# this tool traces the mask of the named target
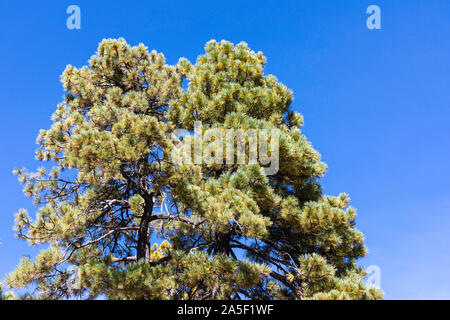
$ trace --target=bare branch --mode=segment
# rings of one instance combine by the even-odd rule
[[[195,227],[197,227],[205,222],[206,222],[206,220],[194,221],[191,220],[186,218],[177,216],[159,215],[153,215],[151,220],[165,220],[180,221],[191,225]]]

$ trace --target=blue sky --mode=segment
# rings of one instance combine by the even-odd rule
[[[56,1],[34,2],[18,0],[0,2],[0,81],[2,120],[0,146],[2,153],[0,160],[0,201],[2,205],[0,223],[0,279],[16,265],[22,255],[33,255],[35,251],[24,242],[15,239],[12,229],[14,213],[21,207],[32,209],[30,201],[24,198],[19,184],[11,172],[14,167],[24,166],[34,170],[39,164],[34,159],[35,139],[40,128],[49,128],[50,116],[64,95],[58,78],[66,64],[81,66],[85,64],[103,38],[123,37],[133,45],[143,42],[150,48],[164,53],[169,63],[175,63],[182,56],[194,61],[208,39],[246,41],[254,51],[263,51],[268,59],[266,72],[273,74],[294,91],[295,101],[293,107],[305,116],[305,132],[330,168],[322,183],[326,194],[349,193],[358,212],[357,227],[365,233],[370,253],[360,264],[367,266],[375,264],[381,267],[381,284],[387,299],[450,299],[450,196],[449,149],[450,127],[450,4],[449,0],[409,1],[352,0],[346,1],[197,1]],[[371,3],[381,7],[382,30],[368,30],[366,26],[366,9]],[[81,30],[67,30],[66,25],[66,7],[76,3],[81,9]]]

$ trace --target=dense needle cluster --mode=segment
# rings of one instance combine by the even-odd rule
[[[349,206],[349,197],[344,194],[334,197],[323,195],[317,179],[325,175],[326,167],[319,154],[301,132],[303,116],[291,110],[292,92],[272,75],[264,75],[265,56],[249,49],[247,44],[209,41],[194,65],[183,57],[175,66],[167,65],[163,54],[148,50],[143,44],[132,48],[123,39],[102,41],[87,67],[78,68],[68,65],[61,78],[66,95],[52,117],[53,123],[49,130],[42,130],[38,137],[37,159],[49,163],[35,172],[19,169],[15,171],[24,187],[25,196],[32,198],[37,208],[36,217],[32,219],[24,209],[17,212],[15,227],[18,237],[34,245],[46,245],[34,259],[24,258],[6,280],[6,287],[29,289],[21,298],[53,299],[106,297],[113,299],[375,299],[383,295],[376,289],[366,287],[362,281],[365,273],[355,262],[366,254],[363,234],[354,228],[356,210]],[[178,128],[193,128],[194,121],[201,121],[204,129],[279,129],[279,172],[267,177],[259,165],[173,163],[170,155],[175,146],[171,134]],[[10,292],[5,297],[14,297]]]

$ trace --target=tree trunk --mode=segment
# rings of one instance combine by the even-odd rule
[[[151,231],[150,224],[153,207],[153,201],[150,196],[145,199],[144,211],[141,220],[137,238],[137,252],[136,257],[138,262],[143,257],[146,261],[150,261],[150,237]]]

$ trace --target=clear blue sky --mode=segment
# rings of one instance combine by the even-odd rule
[[[360,264],[365,265],[378,264],[382,272],[381,283],[388,299],[450,298],[450,147],[450,0],[416,0],[280,1],[89,1],[29,1],[17,0],[0,2],[0,80],[2,120],[0,146],[0,202],[2,206],[0,222],[0,279],[16,265],[23,254],[33,255],[35,251],[24,242],[15,239],[12,229],[14,212],[21,207],[32,209],[30,201],[24,198],[20,186],[11,172],[16,165],[35,169],[39,164],[34,160],[35,138],[39,129],[50,127],[50,116],[64,95],[58,78],[67,63],[82,67],[95,51],[99,41],[106,37],[123,37],[134,46],[140,42],[165,54],[169,63],[175,63],[183,55],[192,61],[203,52],[204,43],[211,39],[247,42],[253,50],[262,50],[268,58],[266,71],[275,75],[295,92],[294,108],[305,116],[305,132],[330,168],[322,182],[326,194],[349,193],[358,210],[357,227],[365,233],[370,253]],[[382,30],[369,31],[366,27],[366,8],[372,4],[380,5],[382,17]],[[66,25],[66,9],[72,3],[81,7],[82,30],[67,30]]]

